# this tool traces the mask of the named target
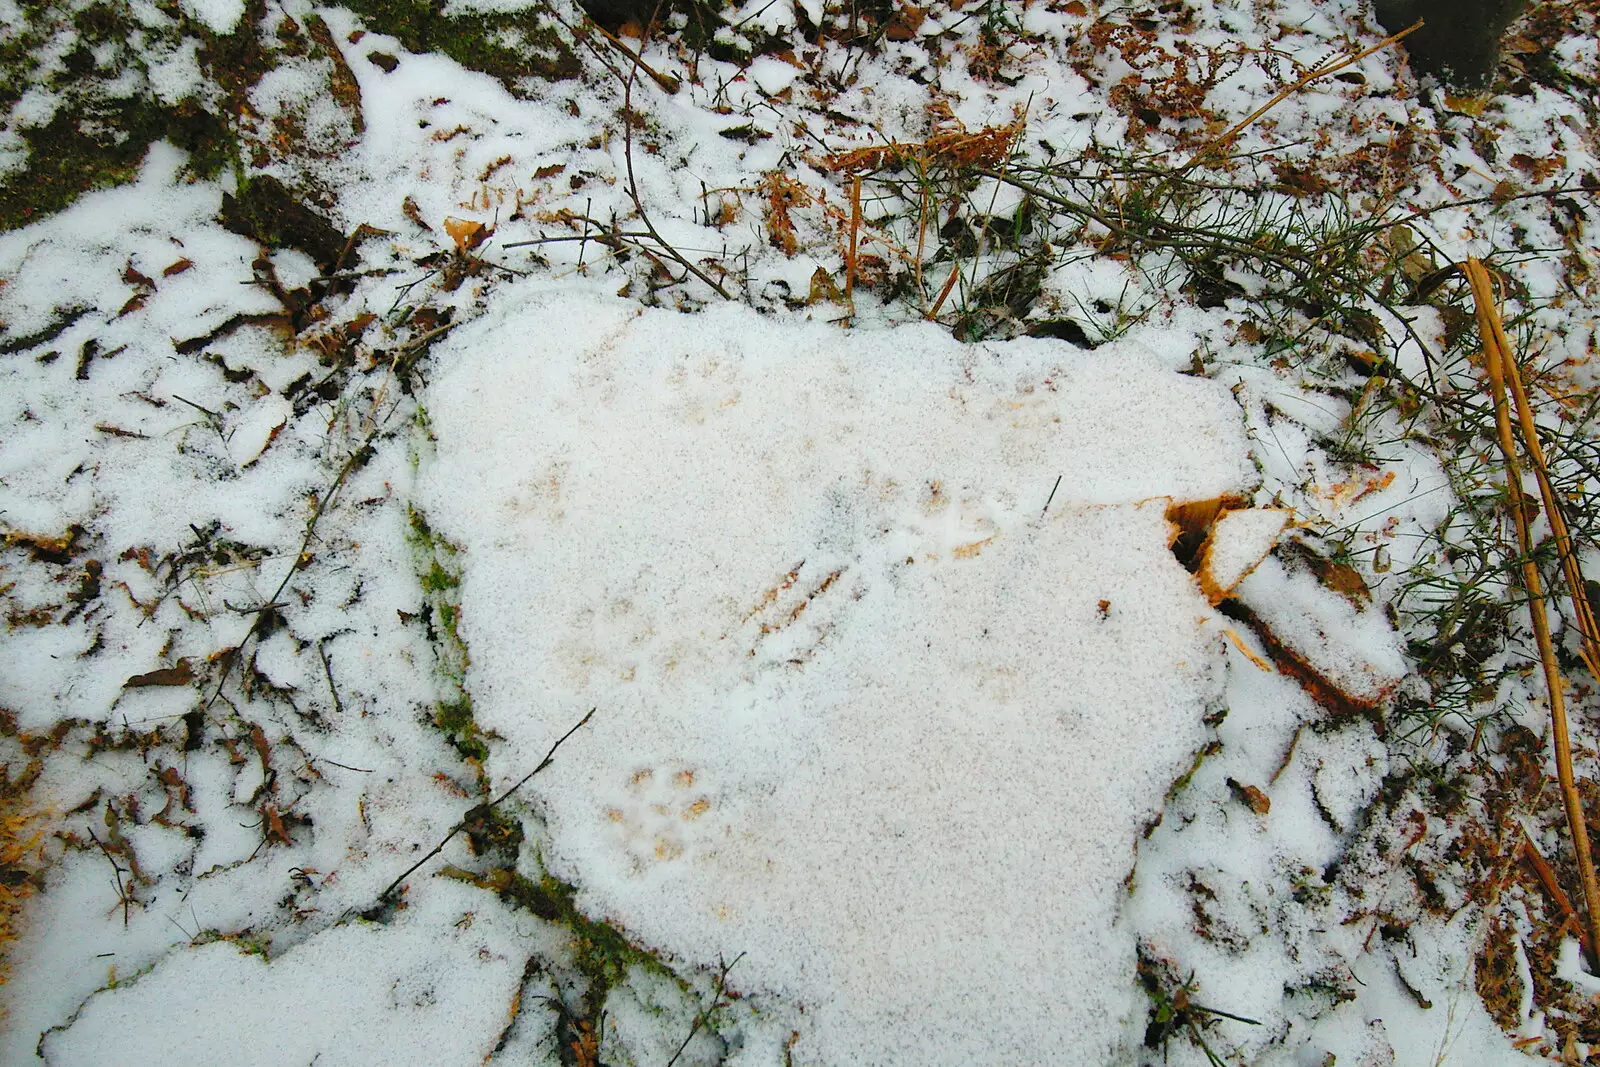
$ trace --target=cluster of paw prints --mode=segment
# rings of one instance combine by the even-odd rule
[[[712,802],[696,784],[697,772],[690,768],[647,767],[632,773],[624,791],[625,800],[606,809],[606,815],[622,847],[632,861],[635,870],[641,872],[656,864],[678,859],[691,849],[699,822],[711,811]]]

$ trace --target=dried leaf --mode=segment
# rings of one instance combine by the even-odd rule
[[[271,769],[270,747],[259,724],[251,723],[250,740],[262,764],[263,772],[270,775]]]
[[[1543,183],[1552,175],[1565,167],[1567,161],[1565,155],[1559,153],[1537,158],[1525,153],[1516,153],[1508,162],[1536,183]]]
[[[1521,194],[1522,188],[1518,182],[1507,179],[1497,183],[1491,191],[1491,199],[1496,203],[1504,203]]]
[[[826,267],[818,266],[812,275],[807,305],[813,305],[824,302],[844,303],[844,297]]]
[[[903,4],[892,15],[885,29],[885,35],[889,40],[897,42],[908,42],[914,40],[921,26],[926,19],[926,12],[921,8],[908,4]]]
[[[402,212],[406,218],[425,231],[432,232],[432,227],[423,219],[419,207],[414,198],[407,196],[402,203]]]
[[[1271,804],[1270,798],[1259,788],[1255,786],[1242,784],[1230,777],[1226,781],[1234,797],[1243,803],[1258,815],[1266,815],[1270,812]]]
[[[183,658],[173,667],[159,669],[151,672],[130,677],[124,682],[123,689],[131,688],[169,686],[186,686],[194,680],[194,674],[188,658]]]
[[[812,203],[812,198],[803,185],[780,171],[774,170],[767,173],[760,183],[768,203],[767,223],[770,243],[784,252],[785,256],[793,256],[799,249],[798,237],[790,213],[793,209],[808,206]]]
[[[477,221],[450,216],[443,221],[444,229],[454,242],[458,252],[465,253],[479,246],[493,233],[492,229]]]
[[[188,270],[194,265],[192,260],[185,258],[181,258],[165,268],[162,273],[164,277],[171,277],[182,273]]]
[[[275,805],[267,804],[262,807],[261,811],[266,829],[266,838],[268,842],[275,842],[291,846],[293,842],[288,832],[281,814]]]
[[[1285,556],[1309,570],[1322,585],[1341,596],[1355,608],[1361,610],[1371,603],[1371,594],[1362,576],[1354,568],[1319,555],[1301,543],[1296,542],[1284,548]]]

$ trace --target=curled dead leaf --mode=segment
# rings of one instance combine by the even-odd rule
[[[1228,786],[1234,797],[1251,809],[1254,813],[1265,816],[1270,812],[1271,800],[1261,789],[1255,786],[1242,784],[1231,777],[1226,780]]]
[[[454,243],[458,252],[464,253],[476,248],[480,245],[493,233],[493,229],[480,222],[451,216],[444,219],[443,227]]]
[[[123,689],[164,686],[184,686],[190,684],[195,677],[188,658],[179,660],[175,666],[133,676],[127,679],[123,685]]]

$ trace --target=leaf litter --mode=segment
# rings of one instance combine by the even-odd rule
[[[218,171],[171,133],[71,205],[0,237],[0,368],[8,378],[0,464],[6,884],[8,1062],[389,1062],[408,1049],[436,1062],[1516,1062],[1529,1055],[1579,1062],[1599,1040],[1573,870],[1510,562],[1490,548],[1497,488],[1456,263],[1479,254],[1500,266],[1562,489],[1587,515],[1594,165],[1583,10],[1523,25],[1490,92],[1464,99],[1414,79],[1393,47],[1316,80],[1310,76],[1382,36],[1347,12],[1004,4],[667,10],[645,40],[602,33],[568,4],[451,12],[448,50],[409,5],[205,4],[161,29],[140,90],[213,110],[233,151]],[[1593,790],[1593,682],[1566,636],[1580,790]],[[12,107],[5,165],[18,170],[52,99],[46,81]],[[596,716],[506,808],[481,808],[591,705]],[[1335,267],[1340,209],[1384,224]],[[1306,274],[1308,263],[1371,280],[1355,297]],[[1281,87],[1304,83],[1253,124],[1237,126]],[[441,857],[385,888],[441,839]]]

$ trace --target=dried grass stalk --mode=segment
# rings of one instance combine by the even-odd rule
[[[1517,531],[1523,583],[1548,691],[1557,774],[1569,825],[1588,921],[1588,957],[1591,968],[1600,974],[1600,961],[1594,953],[1600,945],[1600,897],[1581,797],[1576,789],[1564,692],[1551,636],[1542,581],[1535,559],[1508,394],[1515,397],[1517,420],[1555,539],[1577,616],[1585,662],[1594,673],[1597,656],[1593,615],[1584,596],[1582,581],[1560,505],[1552,487],[1520,372],[1499,315],[1492,276],[1480,260],[1468,259],[1464,270],[1472,289],[1496,420],[1498,441],[1506,463],[1508,503]]]

